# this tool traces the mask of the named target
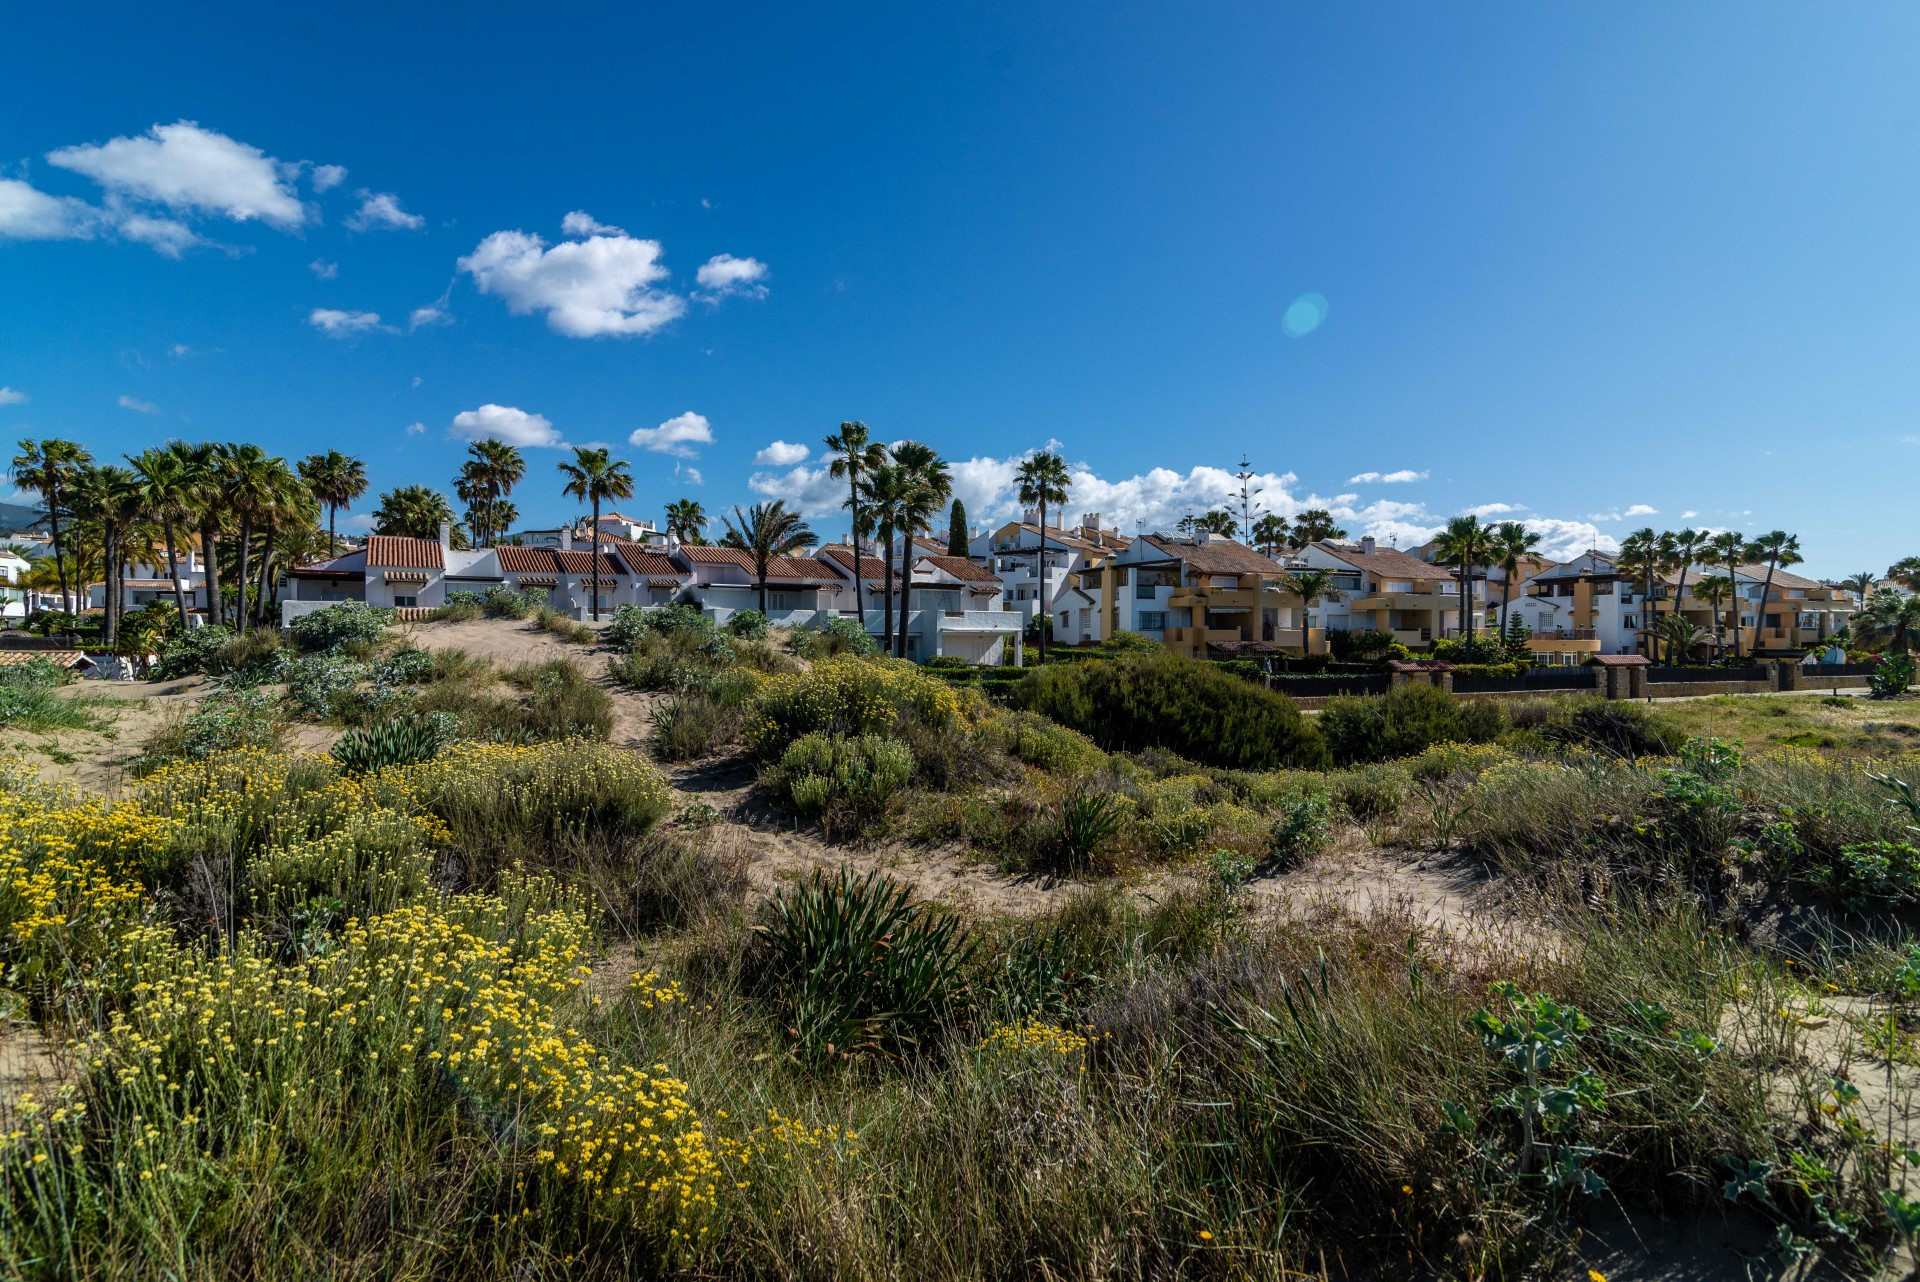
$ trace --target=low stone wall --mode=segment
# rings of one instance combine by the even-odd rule
[[[1775,692],[1772,683],[1767,681],[1700,681],[1696,682],[1676,682],[1648,683],[1645,688],[1647,697],[1654,699],[1710,696],[1724,694],[1763,694]]]

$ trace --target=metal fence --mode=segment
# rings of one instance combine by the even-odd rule
[[[1476,693],[1577,690],[1590,692],[1596,688],[1596,680],[1592,668],[1559,668],[1537,667],[1518,677],[1492,676],[1454,673],[1452,688],[1457,693]]]
[[[1767,680],[1767,670],[1761,666],[1730,668],[1704,668],[1652,666],[1647,671],[1648,684],[1659,684],[1705,682],[1763,682]]]
[[[77,634],[58,634],[44,637],[17,632],[0,632],[0,649],[38,651],[68,650],[78,648],[80,640]]]

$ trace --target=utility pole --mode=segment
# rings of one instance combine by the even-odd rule
[[[1241,483],[1242,517],[1243,540],[1249,547],[1253,546],[1250,514],[1249,481],[1254,474],[1250,469],[1249,461],[1244,453],[1239,469],[1235,476]]]

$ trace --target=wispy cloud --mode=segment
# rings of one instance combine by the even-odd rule
[[[1387,472],[1372,471],[1364,472],[1348,478],[1346,484],[1399,484],[1423,481],[1429,479],[1430,473],[1424,470],[1403,469]]]
[[[118,397],[117,403],[119,407],[143,414],[150,415],[157,415],[161,413],[160,408],[154,403],[123,394]]]

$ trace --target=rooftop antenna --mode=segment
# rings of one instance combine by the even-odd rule
[[[1250,548],[1253,544],[1252,529],[1250,515],[1249,482],[1254,473],[1250,470],[1249,458],[1243,453],[1240,469],[1235,475],[1241,483],[1242,521],[1243,539]]]

